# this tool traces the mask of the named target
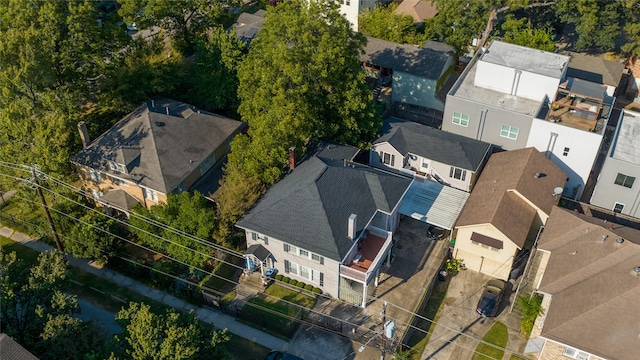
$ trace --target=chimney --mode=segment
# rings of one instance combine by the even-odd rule
[[[355,214],[351,214],[348,219],[348,236],[351,241],[355,240],[356,236],[356,225],[357,215]]]
[[[295,146],[294,148],[293,146],[288,149],[289,157],[289,166],[290,170],[292,170],[294,169],[296,165],[295,160]]]
[[[77,125],[80,135],[83,146],[83,148],[86,148],[90,143],[91,142],[86,124],[84,121],[80,121]]]

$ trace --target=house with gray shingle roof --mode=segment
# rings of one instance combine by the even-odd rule
[[[369,154],[369,165],[401,173],[412,176],[417,175],[433,179],[439,182],[468,192],[472,189],[477,177],[491,154],[493,148],[491,144],[440,130],[420,124],[395,118],[390,118],[384,121],[381,137],[374,141]]]
[[[38,360],[38,358],[32,354],[27,350],[6,334],[2,333],[0,336],[0,359],[5,360]]]
[[[249,46],[251,42],[257,35],[263,24],[265,20],[264,15],[266,12],[266,10],[261,9],[252,14],[248,13],[241,13],[236,22],[232,27],[236,31],[236,35],[238,39],[246,43],[247,46]]]
[[[640,352],[640,301],[640,231],[617,224],[566,210],[555,206],[539,240],[534,263],[539,264],[533,285],[537,292],[543,295],[542,304],[544,311],[537,319],[525,350],[540,359],[572,358],[577,359],[607,359],[628,360],[637,359]]]
[[[412,180],[407,177],[360,164],[351,161],[358,152],[357,148],[341,145],[322,143],[313,154],[292,169],[288,175],[272,186],[260,200],[235,225],[245,231],[247,247],[253,253],[265,253],[257,247],[263,247],[271,254],[265,259],[252,259],[268,268],[275,268],[279,273],[322,289],[325,293],[364,307],[368,294],[376,284],[376,279],[381,266],[389,259],[392,243],[392,234],[399,220],[398,210],[400,203]]]
[[[377,77],[387,77],[391,79],[392,88],[391,101],[444,111],[444,103],[436,95],[451,72],[447,71],[456,61],[454,49],[449,45],[434,41],[426,41],[423,47],[409,44],[400,44],[367,36],[367,43],[360,57],[364,67],[370,73]]]
[[[94,140],[90,141],[84,124],[78,124],[85,147],[71,158],[71,162],[79,168],[83,179],[85,188],[91,192],[96,201],[108,207],[127,213],[132,206],[139,203],[148,208],[161,202],[165,202],[168,194],[189,191],[196,182],[228,153],[231,140],[242,128],[242,122],[197,109],[193,106],[173,100],[162,98],[156,98],[146,102],[119,121],[114,126]]]
[[[520,265],[514,262],[519,251],[530,249],[540,229],[546,222],[552,209],[558,200],[561,190],[566,181],[566,174],[550,160],[534,148],[528,148],[492,154],[467,201],[457,221],[454,233],[455,240],[454,256],[463,260],[467,268],[497,278],[508,280],[513,267]]]

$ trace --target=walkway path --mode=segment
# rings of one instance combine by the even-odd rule
[[[137,292],[149,298],[184,312],[194,310],[196,315],[201,320],[213,324],[219,329],[226,328],[230,332],[237,335],[271,349],[286,351],[288,346],[288,342],[236,321],[234,317],[226,315],[212,309],[201,307],[197,307],[171,295],[145,285],[111,270],[91,266],[87,259],[78,259],[68,255],[67,258],[71,266],[76,267],[109,281]],[[55,249],[50,246],[34,239],[25,234],[4,226],[0,224],[0,235],[11,239],[33,249],[41,252]]]

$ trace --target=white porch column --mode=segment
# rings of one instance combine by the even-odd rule
[[[364,285],[363,283],[363,297],[361,307],[364,308],[366,307],[367,297],[367,288],[366,281]]]

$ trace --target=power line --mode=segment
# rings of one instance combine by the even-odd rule
[[[115,220],[122,224],[130,226],[125,222],[117,218],[105,214],[58,193],[50,189],[44,188],[48,191],[55,195],[57,195],[91,211],[97,212],[102,215]],[[486,345],[513,353],[518,353],[508,349],[504,349],[492,344],[486,342],[478,338],[455,329],[440,325],[444,327],[445,329],[453,331],[460,335],[468,337],[486,344]],[[438,323],[430,319],[391,303],[388,303],[395,307],[410,314],[427,321],[438,326]],[[87,194],[83,191],[77,189],[71,185],[56,179],[47,175],[47,178],[53,179],[55,182],[86,196]],[[220,278],[226,281],[231,282],[237,285],[238,283],[234,281],[203,270],[191,265],[185,264],[186,265]],[[173,243],[169,240],[157,235],[136,227],[133,227],[159,239]],[[209,255],[207,255],[213,259],[224,262],[239,269],[243,269],[244,268]],[[359,328],[362,326],[349,323],[341,319],[333,318],[333,319]],[[429,334],[430,332],[416,327],[412,325],[408,324],[408,326],[425,333],[425,334]],[[382,299],[372,296],[368,296],[367,299],[378,300]],[[22,179],[6,174],[1,174],[18,180]],[[339,301],[351,305],[351,304],[346,301],[341,299],[336,299]],[[196,252],[196,250],[183,246],[187,250]],[[159,254],[162,254],[152,249],[146,249]],[[168,257],[175,261],[181,263],[179,260]],[[317,313],[326,317],[327,315],[321,313]],[[71,217],[72,216],[63,213],[63,215]],[[165,225],[169,229],[174,229],[169,226]],[[140,216],[146,220],[150,220],[150,219]],[[111,235],[121,238],[115,234]],[[31,201],[31,200],[23,198],[24,200]],[[95,227],[97,227],[91,224],[86,224]],[[139,246],[141,245],[133,243],[134,245]],[[299,305],[291,303],[292,305],[299,306]],[[232,254],[238,256],[239,253]],[[20,168],[21,171],[26,169]],[[55,208],[54,211],[59,212]],[[74,218],[79,221],[82,220]]]

